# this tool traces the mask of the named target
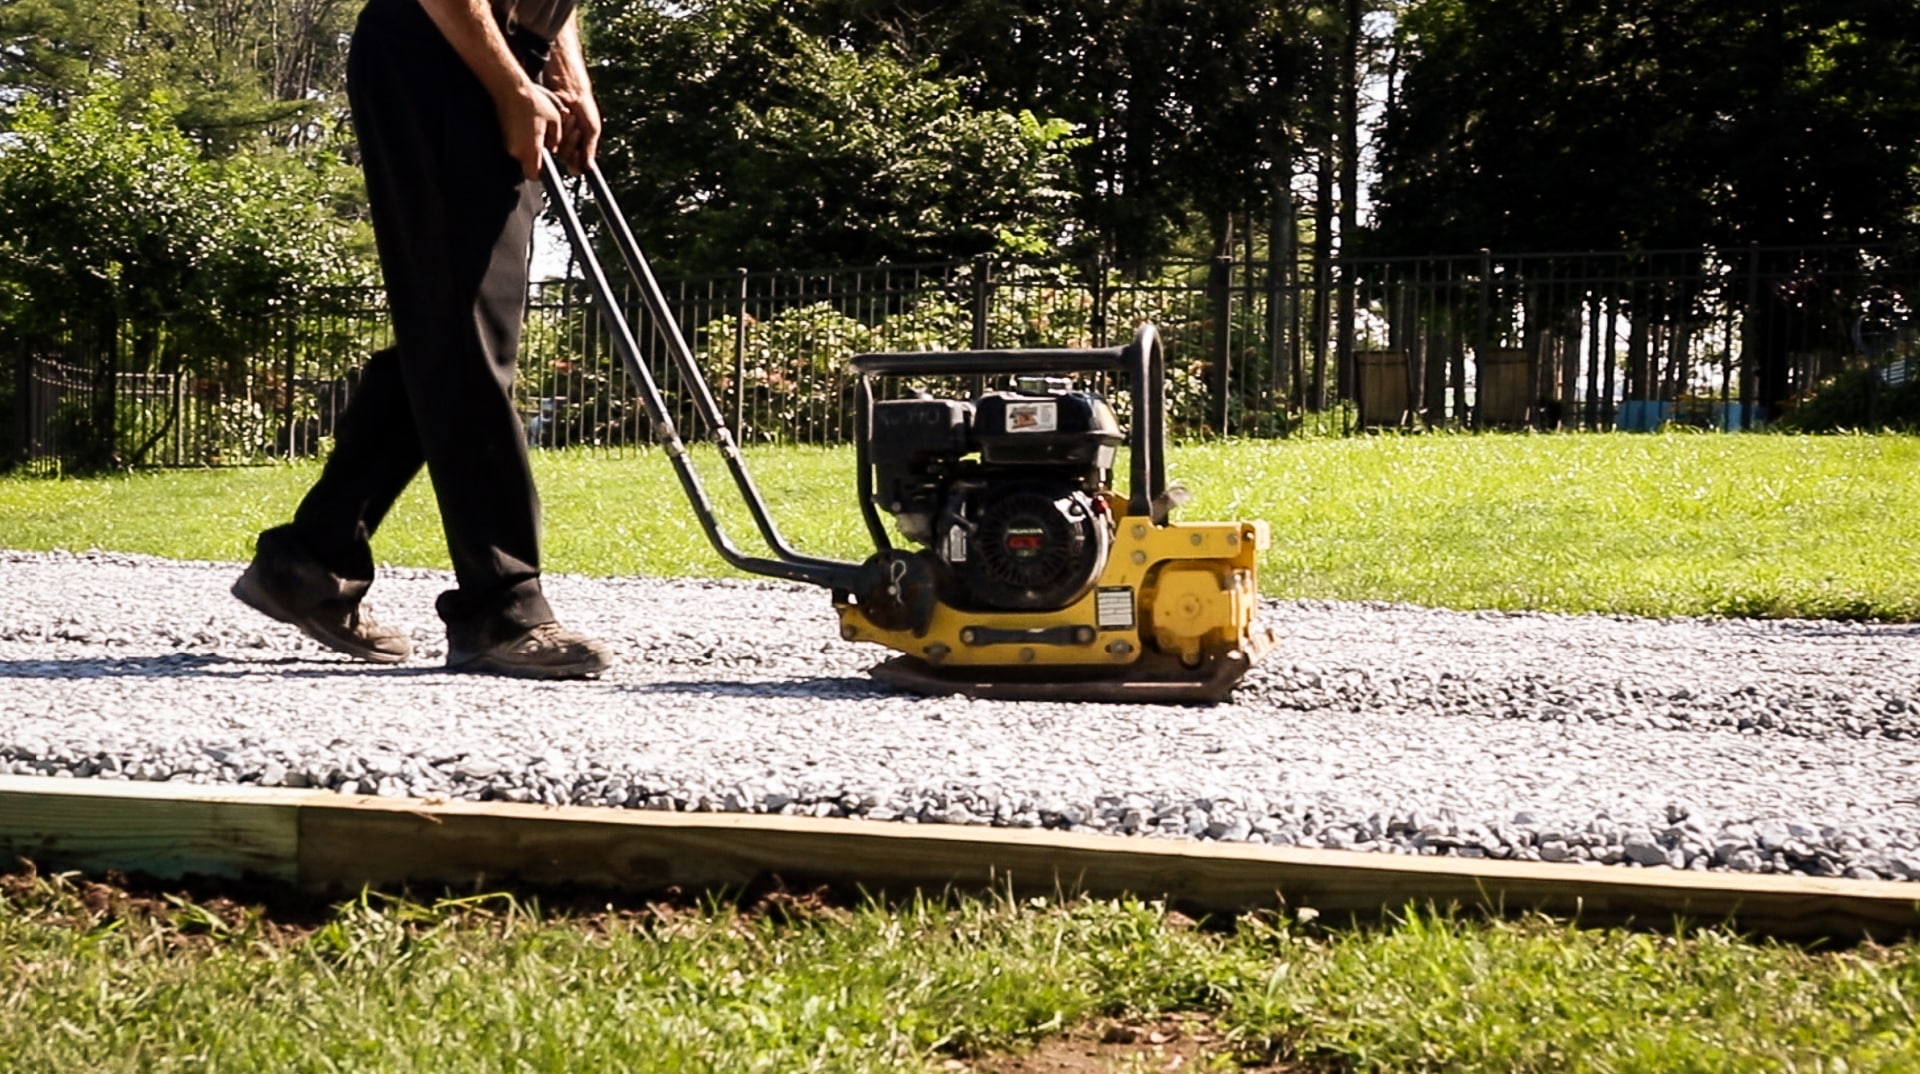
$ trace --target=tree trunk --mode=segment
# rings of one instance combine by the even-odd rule
[[[1330,145],[1322,144],[1316,171],[1314,263],[1313,348],[1314,363],[1312,393],[1314,411],[1324,411],[1328,404],[1327,379],[1327,348],[1332,320],[1330,300],[1334,221],[1334,164]]]
[[[1344,394],[1360,402],[1360,379],[1354,366],[1354,258],[1357,254],[1358,151],[1358,91],[1360,55],[1361,7],[1359,0],[1346,0],[1340,69],[1339,152],[1340,214],[1339,248],[1342,265],[1339,275],[1337,357]]]

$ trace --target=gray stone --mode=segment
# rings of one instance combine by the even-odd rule
[[[1726,863],[1728,868],[1733,871],[1743,873],[1751,873],[1763,871],[1764,861],[1757,851],[1743,848],[1735,852]]]
[[[1635,834],[1627,837],[1622,848],[1624,855],[1627,859],[1643,866],[1664,866],[1670,864],[1669,851],[1658,842],[1643,834]]]

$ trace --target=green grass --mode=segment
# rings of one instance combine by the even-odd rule
[[[1239,1060],[1302,1059],[1316,1069],[1367,1071],[1907,1071],[1920,1062],[1912,1001],[1920,990],[1920,959],[1911,945],[1827,953],[1743,941],[1716,930],[1653,934],[1420,913],[1381,928],[1317,929],[1262,915],[1204,930],[1144,903],[960,898],[838,909],[804,902],[772,913],[744,913],[726,905],[653,914],[551,915],[498,896],[425,905],[371,898],[349,902],[303,936],[275,935],[256,913],[177,900],[156,914],[109,904],[57,878],[12,882],[0,895],[0,1070],[465,1072],[619,1070],[744,1072],[941,1070],[946,1057],[1012,1049],[1094,1018],[1148,1018],[1170,1011],[1209,1011]]]
[[[1180,518],[1268,520],[1275,543],[1262,562],[1262,591],[1283,597],[1414,602],[1430,606],[1673,615],[1743,615],[1920,620],[1920,437],[1896,436],[1624,435],[1388,437],[1194,445],[1174,449],[1170,470],[1196,494]],[[200,559],[243,560],[257,531],[287,518],[319,468],[307,463],[241,470],[164,472],[82,480],[0,479],[0,545],[23,549],[101,549]],[[545,504],[547,569],[591,575],[729,575],[705,541],[663,455],[649,450],[617,458],[575,452],[539,453],[535,465]],[[854,500],[852,455],[846,450],[762,448],[748,451],[749,467],[788,537],[802,550],[853,559],[870,551]],[[375,541],[379,558],[398,565],[444,567],[447,556],[427,481],[411,488]],[[737,506],[723,513],[738,544],[753,546],[754,533]],[[711,452],[701,459],[710,491],[730,492]]]

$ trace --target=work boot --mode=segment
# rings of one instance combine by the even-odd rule
[[[535,627],[520,636],[485,649],[469,650],[450,644],[446,663],[449,669],[536,679],[579,679],[596,677],[612,665],[611,654],[604,642],[550,622]]]
[[[369,662],[391,664],[405,661],[411,653],[411,642],[402,629],[377,623],[368,606],[358,600],[345,598],[325,600],[303,606],[287,590],[288,569],[276,570],[257,557],[230,589],[234,597],[272,619],[292,625],[312,639],[333,650]]]

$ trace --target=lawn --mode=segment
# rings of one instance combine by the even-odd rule
[[[1920,620],[1920,437],[1888,436],[1615,435],[1386,437],[1189,445],[1172,451],[1170,473],[1195,494],[1180,518],[1266,520],[1274,545],[1262,561],[1262,590],[1275,597],[1411,602],[1429,606],[1667,615],[1745,615]],[[0,478],[0,545],[20,549],[106,549],[194,559],[243,560],[256,531],[286,519],[319,471],[313,462],[241,469],[160,472],[87,479]],[[547,569],[597,575],[693,576],[730,574],[707,544],[661,452],[536,454],[545,509]],[[854,559],[870,551],[854,499],[854,463],[848,450],[783,447],[749,450],[748,463],[784,532],[801,550]],[[398,566],[445,567],[447,558],[428,483],[422,479],[411,488],[376,539],[376,556]],[[738,543],[750,546],[754,533],[733,499],[722,513]],[[731,492],[716,456],[704,451],[701,465],[710,493]]]
[[[549,911],[499,895],[420,903],[367,896],[292,923],[240,904],[178,896],[129,900],[123,892],[63,878],[0,879],[0,1070],[314,1072],[833,1072],[1023,1070],[1009,1058],[1078,1026],[1202,1026],[1206,1043],[1186,1070],[1281,1062],[1294,1071],[1912,1071],[1920,1061],[1912,1004],[1920,993],[1920,959],[1911,945],[1822,952],[1748,941],[1711,929],[1660,934],[1588,929],[1536,919],[1494,923],[1452,913],[1410,913],[1385,928],[1329,928],[1267,913],[1202,926],[1149,902],[920,898],[892,904],[786,899],[743,909],[727,902]],[[1046,1067],[1064,1071],[1174,1069],[1143,1044],[1130,1065]]]

